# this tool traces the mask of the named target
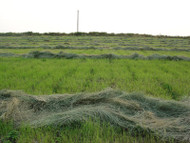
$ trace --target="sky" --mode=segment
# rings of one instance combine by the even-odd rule
[[[183,36],[190,36],[190,0],[0,0],[0,32],[26,32],[28,31],[44,33],[45,32],[63,32],[65,33],[76,32],[77,28],[77,10],[79,10],[79,32],[90,32],[94,31],[98,32],[117,33],[134,33],[145,34],[160,35]]]

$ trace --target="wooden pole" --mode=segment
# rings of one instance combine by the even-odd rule
[[[77,32],[79,32],[79,9],[77,12]]]

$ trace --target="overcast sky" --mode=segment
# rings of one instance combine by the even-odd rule
[[[76,32],[77,28],[77,10],[79,10],[80,14],[79,31],[84,32],[96,31],[100,32],[117,33],[137,33],[159,35],[173,35],[190,36],[190,0],[0,0],[0,32],[24,32],[28,31],[39,32],[64,32],[68,33],[72,32]]]

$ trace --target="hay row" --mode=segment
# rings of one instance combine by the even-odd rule
[[[188,48],[184,49],[180,48],[160,48],[144,47],[140,47],[142,48],[136,47],[112,47],[114,48],[106,47],[77,47],[65,46],[57,45],[59,46],[55,46],[53,47],[49,46],[33,47],[29,46],[25,47],[12,47],[12,46],[10,47],[0,46],[0,49],[35,49],[39,48],[48,49],[65,49],[80,50],[103,50],[107,49],[114,50],[125,50],[140,51],[181,51],[190,52],[190,49]]]
[[[0,53],[0,57],[16,57],[33,58],[57,58],[74,59],[86,59],[84,58],[93,59],[134,59],[151,60],[168,60],[181,61],[179,60],[186,61],[190,61],[190,59],[189,57],[179,56],[175,56],[163,55],[155,54],[147,56],[145,56],[135,53],[131,55],[120,55],[110,54],[92,55],[79,54],[67,53],[62,53],[64,52],[56,53],[52,53],[48,51],[33,51],[27,54],[20,55],[11,53]]]
[[[148,97],[144,95],[136,93],[126,93],[118,90],[108,89],[103,91],[95,93],[64,94],[56,95],[45,95],[40,96],[28,95],[19,91],[4,90],[0,90],[0,119],[5,120],[12,120],[18,125],[24,122],[34,127],[39,127],[51,125],[67,125],[71,124],[75,122],[80,122],[88,120],[89,118],[94,120],[94,122],[97,118],[103,121],[108,122],[113,125],[132,131],[136,129],[148,130],[154,133],[159,135],[164,138],[173,138],[178,141],[190,141],[190,106],[188,102],[178,101],[174,101],[164,100],[157,98]]]

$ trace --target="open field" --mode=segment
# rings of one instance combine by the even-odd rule
[[[139,59],[127,59],[123,58],[119,59],[110,58],[108,54],[113,54],[117,56],[127,56],[136,53],[140,55],[147,56],[158,54],[159,55],[176,56],[190,58],[190,37],[171,37],[157,36],[135,35],[131,34],[127,35],[92,36],[88,35],[78,36],[67,35],[59,36],[42,35],[10,36],[0,34],[0,55],[3,53],[12,53],[18,55],[28,54],[33,51],[48,51],[52,53],[57,53],[61,52],[71,54],[75,54],[88,55],[85,57],[76,59],[60,57],[47,58],[29,57],[12,57],[0,56],[0,108],[3,109],[0,113],[0,142],[61,142],[122,142],[129,143],[133,142],[137,143],[148,142],[152,143],[157,142],[190,142],[189,130],[189,118],[190,108],[188,104],[190,96],[190,62],[187,60],[171,59],[171,57],[164,59],[151,60]],[[22,90],[27,100],[28,94],[36,95],[35,103],[39,100],[39,103],[32,105],[30,111],[36,110],[35,107],[40,106],[35,113],[36,118],[44,108],[47,114],[51,108],[45,109],[46,105],[53,107],[58,107],[58,101],[54,104],[50,96],[44,97],[40,95],[61,94],[67,98],[67,94],[76,94],[76,98],[69,100],[69,108],[64,110],[73,110],[68,120],[61,117],[61,113],[57,113],[56,117],[64,122],[71,121],[72,116],[80,119],[80,112],[73,116],[75,112],[73,105],[76,101],[80,111],[88,102],[89,108],[85,108],[84,114],[88,112],[89,120],[85,119],[84,122],[71,122],[71,124],[65,125],[59,124],[55,126],[49,125],[33,128],[34,126],[30,124],[18,126],[15,118],[17,112],[12,111],[22,108],[18,103],[24,103],[26,100],[20,101],[15,98],[8,99],[12,96],[16,98],[17,92],[9,95],[2,89],[13,90]],[[106,98],[100,99],[95,99],[95,95],[101,91],[110,88],[124,93],[113,99],[105,94]],[[96,122],[90,112],[85,111],[97,106],[96,112],[101,113],[102,117],[109,117],[110,113],[117,112],[121,117],[111,121],[112,118],[101,119]],[[145,95],[142,101],[134,99],[128,101],[127,94],[132,95]],[[143,123],[138,121],[139,117],[148,121],[154,120],[155,125],[161,125],[156,129],[153,125],[153,121],[147,126]],[[131,122],[133,118],[135,123],[133,129],[123,125],[125,121]],[[144,108],[135,111],[133,107],[128,113],[129,105],[137,105]],[[102,55],[107,53],[108,56],[94,59],[87,56]],[[124,96],[125,94],[127,100],[120,100],[115,103],[117,99]],[[14,121],[4,122],[5,116]],[[65,106],[66,101],[60,104],[59,109]],[[93,97],[87,100],[86,95],[90,96],[93,91]],[[39,117],[44,120],[44,124],[51,120]],[[178,132],[178,126],[181,125],[180,129],[184,131]],[[108,113],[100,109],[108,109]],[[114,126],[117,122],[122,124]],[[156,98],[154,104],[152,98]],[[134,114],[128,114],[134,110]],[[183,104],[182,100],[187,102]],[[31,104],[33,101],[27,101]],[[147,102],[145,106],[143,102]],[[104,104],[105,108],[101,108]],[[22,110],[18,110],[20,114]],[[23,94],[18,94],[19,97]],[[184,114],[181,113],[182,109]],[[126,111],[125,115],[122,114]],[[148,101],[151,101],[150,105]],[[174,107],[173,101],[176,107]]]

